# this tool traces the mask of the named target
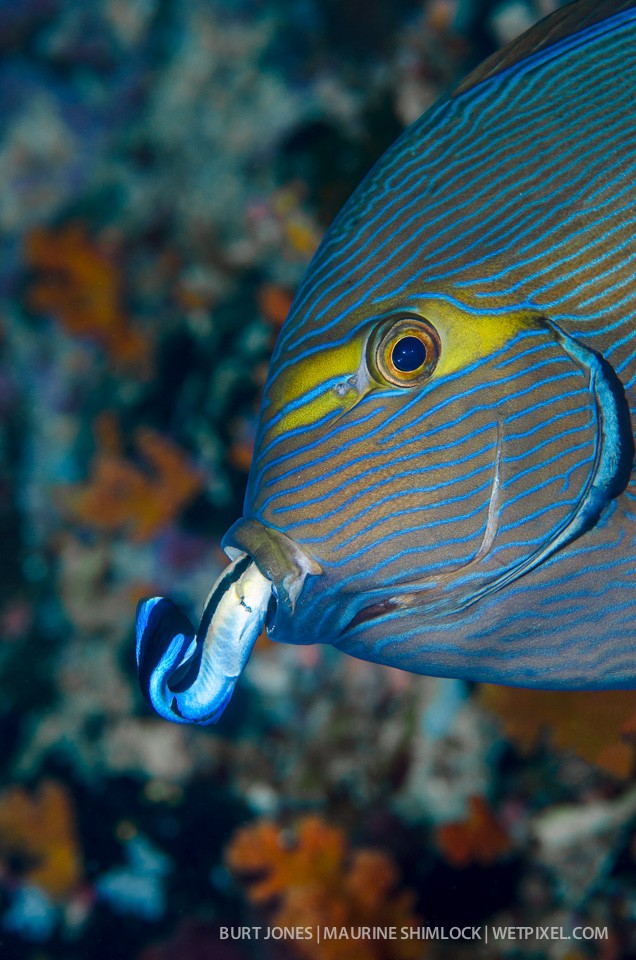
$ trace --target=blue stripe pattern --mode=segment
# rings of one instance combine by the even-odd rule
[[[636,388],[636,110],[636,10],[633,3],[579,0],[541,25],[425,114],[389,150],[338,215],[307,272],[277,344],[268,381],[246,501],[246,516],[285,534],[318,560],[324,574],[307,580],[294,617],[280,616],[277,637],[294,642],[326,641],[357,656],[427,673],[550,687],[636,686],[636,513],[631,420]],[[337,348],[361,343],[387,313],[402,309],[426,317],[434,310],[464,317],[467,330],[507,330],[484,355],[470,356],[413,389],[374,386],[344,415],[324,414],[286,431],[275,430],[289,413],[309,406],[339,382],[326,357]],[[278,404],[290,373],[311,359],[321,376],[290,404]],[[512,328],[510,317],[531,317]]]

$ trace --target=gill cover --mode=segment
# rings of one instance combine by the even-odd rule
[[[588,472],[574,501],[547,538],[532,545],[524,543],[525,553],[501,571],[481,574],[481,564],[488,568],[487,558],[494,547],[504,543],[505,523],[499,518],[506,505],[505,486],[516,479],[513,471],[508,472],[508,484],[502,478],[502,460],[506,461],[506,407],[501,411],[497,452],[494,460],[489,515],[483,538],[474,557],[464,565],[446,574],[442,573],[419,580],[405,580],[395,585],[400,591],[388,598],[385,593],[377,603],[367,605],[355,615],[345,628],[343,634],[378,617],[410,607],[425,607],[426,617],[455,614],[486,596],[509,585],[541,564],[558,551],[574,541],[598,522],[603,512],[628,484],[634,460],[634,441],[629,409],[622,384],[611,367],[604,359],[569,336],[548,318],[542,317],[538,320],[585,376],[587,393],[586,414],[588,418],[591,449]],[[570,424],[581,395],[576,394]],[[569,479],[566,473],[562,478],[563,489],[569,485]],[[549,409],[554,415],[557,396]],[[471,583],[470,590],[464,594],[466,583]],[[367,591],[367,599],[376,592]]]

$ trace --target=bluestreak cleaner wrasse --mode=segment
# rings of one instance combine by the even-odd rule
[[[205,723],[218,718],[264,621],[272,638],[293,643],[329,642],[348,654],[420,673],[545,688],[636,688],[636,489],[632,417],[636,410],[636,3],[579,0],[553,14],[491,59],[411,126],[385,154],[338,215],[307,271],[277,343],[265,392],[243,517],[227,533],[223,545],[234,563],[215,585],[198,634],[169,601],[155,598],[139,605],[138,656],[142,686],[158,712],[172,719]]]

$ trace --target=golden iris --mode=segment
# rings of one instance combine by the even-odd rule
[[[439,335],[433,326],[426,320],[417,316],[402,315],[382,324],[370,339],[368,359],[371,371],[382,379],[394,385],[407,387],[416,386],[428,380],[435,368],[440,354],[441,346]]]

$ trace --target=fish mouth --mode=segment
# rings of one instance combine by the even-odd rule
[[[322,566],[294,540],[280,531],[253,518],[241,518],[226,532],[221,545],[232,561],[242,554],[249,554],[264,577],[271,581],[273,587],[271,604],[267,619],[268,633],[273,631],[277,611],[279,606],[288,614],[292,615],[307,577],[323,574]]]

